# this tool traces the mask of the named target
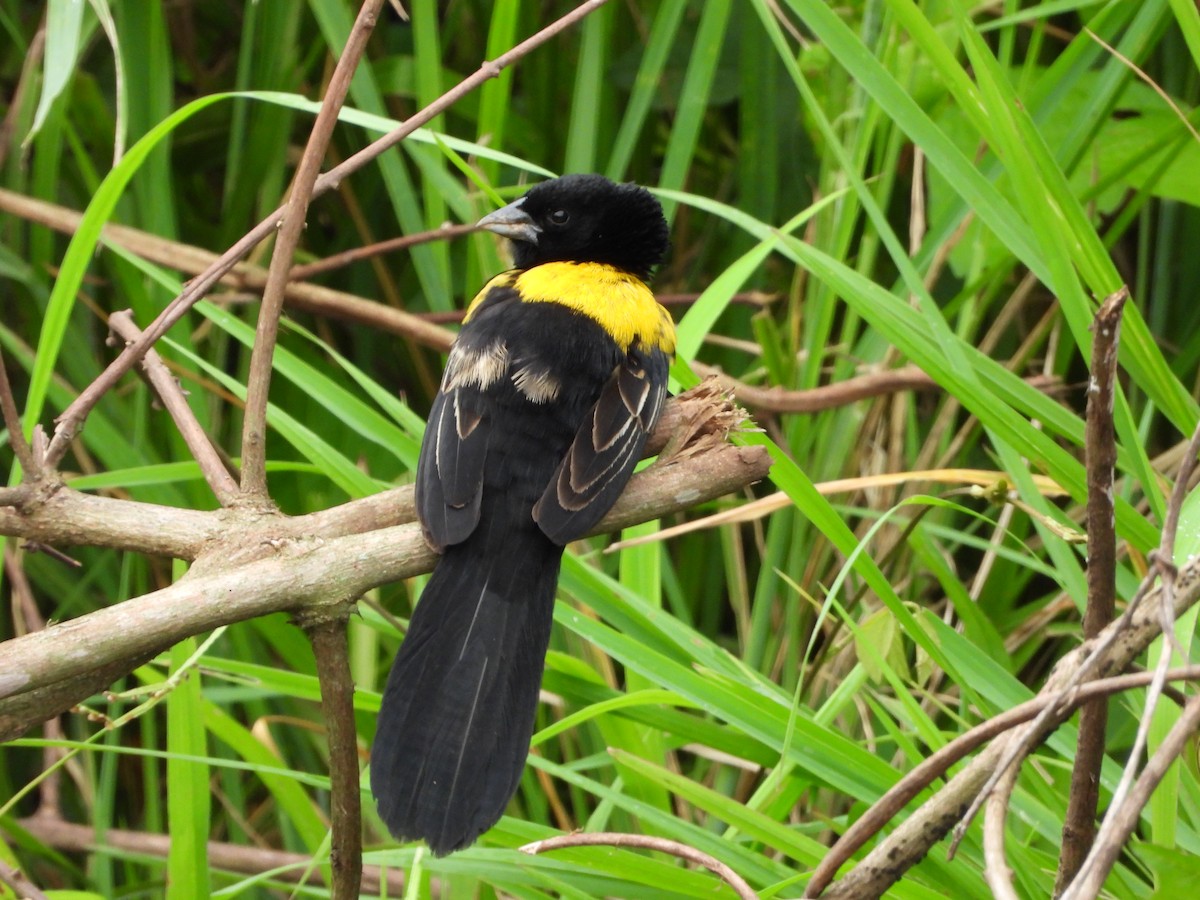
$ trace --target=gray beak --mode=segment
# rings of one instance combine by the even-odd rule
[[[521,208],[525,198],[521,198],[485,216],[477,222],[477,226],[512,240],[521,241],[536,245],[541,230]]]

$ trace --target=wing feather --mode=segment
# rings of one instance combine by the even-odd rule
[[[432,407],[418,461],[416,484],[416,510],[427,539],[438,550],[463,541],[472,533],[479,521],[485,465],[492,429],[484,392],[507,373],[509,364],[508,349],[502,340],[479,340],[478,334],[464,331],[450,353],[441,387]]]
[[[564,545],[587,534],[612,506],[627,482],[640,458],[647,438],[657,421],[666,393],[669,363],[666,355],[657,348],[649,351],[635,344],[615,370],[589,414],[585,418],[563,460],[534,508],[534,517],[545,534],[557,543]]]

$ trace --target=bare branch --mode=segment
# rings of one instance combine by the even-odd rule
[[[416,234],[402,236],[360,247],[356,247],[318,261],[293,267],[288,275],[291,281],[305,280],[362,260],[431,242],[451,239],[473,233],[478,229],[474,224],[449,225]]]
[[[758,895],[741,876],[728,866],[715,858],[695,848],[677,841],[647,835],[605,832],[585,833],[581,832],[533,842],[520,847],[521,852],[534,855],[559,849],[583,846],[614,846],[650,850],[666,853],[705,867],[719,876],[730,886],[741,900],[758,900]]]
[[[289,308],[346,320],[392,333],[441,351],[448,349],[453,339],[453,333],[434,324],[430,319],[351,294],[319,285],[289,281],[284,291]],[[194,276],[202,276],[221,261],[218,255],[207,250],[167,239],[127,226],[109,223],[102,229],[102,240],[109,245],[119,246],[145,259]],[[69,234],[74,234],[82,217],[80,212],[0,188],[0,210]],[[266,284],[267,270],[246,262],[237,262],[231,267],[225,267],[218,281],[235,289],[261,293]]]
[[[25,438],[19,412],[8,376],[2,351],[0,354],[0,412],[9,435],[9,442],[22,469],[31,479],[40,476],[40,469],[29,444]]]
[[[94,691],[98,670],[111,680],[187,636],[267,613],[329,603],[331,598],[357,597],[370,588],[431,570],[436,558],[413,523],[333,539],[311,534],[279,538],[271,533],[288,535],[285,518],[266,516],[245,526],[229,525],[208,541],[186,544],[188,550],[201,546],[204,552],[184,579],[166,588],[0,644],[0,740],[9,739],[85,697],[54,689],[60,682]],[[598,535],[675,512],[735,490],[766,475],[771,461],[762,448],[719,444],[698,453],[664,461],[634,476],[621,498],[595,531]],[[205,526],[218,525],[231,511],[206,514],[172,511],[203,518]],[[37,704],[28,698],[40,690]]]
[[[149,348],[141,362],[142,367],[163,405],[171,416],[185,442],[199,465],[201,472],[222,506],[230,506],[238,497],[238,487],[211,441],[189,406],[181,388],[156,351]],[[126,342],[136,341],[142,334],[133,321],[131,309],[113,313],[109,318],[109,327]]]
[[[19,537],[49,545],[108,547],[190,560],[196,558],[208,542],[218,539],[233,521],[222,514],[90,495],[53,483],[40,482],[11,490],[17,495],[6,501],[0,498],[0,534]]]
[[[1115,812],[1113,829],[1102,832],[1077,879],[1062,896],[1062,900],[1079,900],[1099,896],[1100,889],[1139,821],[1141,813],[1151,795],[1170,767],[1184,750],[1187,742],[1200,728],[1200,694],[1191,698],[1180,717],[1141,773],[1133,790]]]
[[[1084,638],[1094,638],[1113,620],[1115,608],[1117,547],[1113,485],[1117,453],[1113,416],[1122,312],[1129,295],[1125,287],[1106,298],[1094,317],[1091,373],[1086,416],[1087,525],[1088,545],[1087,585],[1088,593],[1083,623]],[[1078,871],[1094,840],[1099,799],[1100,771],[1104,757],[1108,706],[1106,699],[1098,699],[1081,707],[1076,754],[1072,771],[1068,803],[1062,831],[1062,850],[1056,882],[1056,893],[1061,893]]]
[[[1099,848],[1108,846],[1116,831],[1130,792],[1133,788],[1139,762],[1148,743],[1155,710],[1165,684],[1167,670],[1170,664],[1173,645],[1178,647],[1174,632],[1174,612],[1172,599],[1176,588],[1176,571],[1173,560],[1175,539],[1182,505],[1187,495],[1187,485],[1196,462],[1196,455],[1200,447],[1200,425],[1198,425],[1187,446],[1168,505],[1160,546],[1151,557],[1154,564],[1146,578],[1151,580],[1158,572],[1164,602],[1161,607],[1160,629],[1164,639],[1162,650],[1154,670],[1154,676],[1143,707],[1133,745],[1095,841],[1072,884],[1089,881],[1098,865]],[[1065,893],[1080,897],[1074,886]]]
[[[49,900],[49,897],[38,888],[21,872],[4,861],[0,859],[0,883],[6,886],[14,892],[15,896],[27,900]]]
[[[358,746],[353,704],[353,682],[350,670],[346,628],[352,605],[347,604],[315,616],[306,611],[301,623],[313,647],[321,695],[322,716],[326,724],[330,775],[332,896],[337,900],[354,900],[359,897],[362,874],[362,818]]]
[[[53,465],[63,457],[69,444],[94,406],[164,333],[215,285],[218,280],[259,243],[275,231],[283,212],[282,208],[274,211],[232,246],[204,273],[193,280],[145,330],[141,339],[129,345],[70,405],[57,419],[58,425],[47,453],[48,465]],[[341,184],[341,180],[374,160],[490,78],[497,77],[502,70],[603,5],[609,0],[588,0],[493,61],[483,63],[478,70],[398,127],[350,157],[317,179],[313,186],[312,200]]]
[[[721,373],[717,376],[731,386],[738,401],[753,410],[781,414],[798,414],[813,413],[841,407],[863,400],[904,391],[924,391],[941,389],[934,379],[915,366],[904,367],[860,375],[830,384],[803,390],[790,390],[779,386],[763,387],[746,384]],[[1027,383],[1040,390],[1048,390],[1061,384],[1060,379],[1038,375],[1027,378]],[[696,363],[692,366],[698,372],[717,373],[716,369]]]
[[[1061,697],[1051,694],[1044,694],[998,714],[963,733],[917,765],[906,774],[846,830],[817,866],[809,880],[804,898],[816,898],[827,887],[838,869],[924,789],[946,774],[952,766],[982,745],[1009,730],[1032,720],[1040,713],[1061,703]],[[1139,672],[1086,682],[1071,692],[1068,699],[1068,715],[1081,704],[1096,697],[1144,687],[1151,683],[1154,673]],[[1200,664],[1171,670],[1167,676],[1169,680],[1200,680]]]
[[[323,159],[354,73],[375,25],[383,0],[364,0],[329,84],[293,180],[289,199],[285,205],[259,312],[248,376],[242,435],[242,493],[259,500],[267,500],[266,470],[266,413],[279,318],[283,308],[284,292],[293,257],[306,223],[306,215]]]
[[[1010,766],[988,799],[984,825],[984,845],[985,877],[996,900],[1020,900],[1012,884],[1012,873],[1008,866],[1005,851],[1005,827],[1011,797],[1019,772],[1019,766]]]
[[[53,817],[35,816],[19,820],[17,824],[43,845],[74,853],[107,852],[129,853],[149,857],[165,858],[169,851],[170,835],[118,829],[105,829],[103,847],[98,843],[96,830],[93,826],[77,824]],[[209,840],[207,847],[207,858],[211,867],[216,870],[251,875],[272,871],[272,880],[289,883],[323,884],[323,878],[321,870],[312,871],[312,859],[309,855],[259,847],[250,847]],[[404,873],[389,866],[384,881],[381,866],[364,866],[362,889],[364,893],[378,894],[386,883],[388,895],[402,896],[405,886]],[[440,883],[435,877],[429,886],[434,897],[444,895]]]
[[[934,797],[920,807],[883,840],[849,873],[828,889],[827,897],[848,900],[881,895],[953,828],[965,806],[976,797],[1007,751],[1008,743],[998,740],[977,756]],[[1123,670],[1161,634],[1161,607],[1165,599],[1160,588],[1146,588],[1145,599],[1138,604],[1130,603],[1130,609],[1093,641],[1089,641],[1062,657],[1039,695],[1054,698],[1058,703],[1048,707],[1052,713],[1024,727],[1036,744],[1052,731],[1071,713],[1061,705],[1061,696],[1085,669],[1106,676]],[[1200,558],[1180,569],[1173,602],[1176,615],[1200,601]]]
[[[234,510],[209,512],[161,506],[82,493],[56,482],[0,489],[0,535],[17,536],[46,545],[97,546],[195,560],[211,545],[241,528],[236,554],[237,562],[244,564],[268,553],[270,542],[316,535],[326,538],[357,534],[415,521],[412,485],[400,487],[317,512],[292,518],[251,513],[240,519]],[[735,426],[740,415],[716,390],[712,381],[669,400],[644,452],[650,456],[661,452],[670,436],[687,433],[715,441]]]

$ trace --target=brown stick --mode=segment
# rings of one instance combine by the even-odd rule
[[[960,820],[961,810],[977,796],[992,772],[997,768],[1009,745],[998,740],[978,755],[935,796],[910,815],[826,893],[833,900],[857,900],[881,895],[917,862]],[[1106,675],[1123,670],[1161,634],[1161,605],[1166,601],[1161,589],[1146,587],[1144,600],[1135,605],[1096,639],[1085,643],[1061,658],[1039,695],[1054,698],[1061,704],[1061,693],[1085,667]],[[1200,560],[1192,560],[1180,570],[1173,601],[1176,615],[1200,601]],[[1070,714],[1059,705],[1051,705],[1052,715],[1024,726],[1034,741],[1042,740]]]
[[[424,316],[412,314],[358,296],[319,285],[289,281],[285,289],[288,307],[339,318],[369,327],[387,331],[441,351],[448,349],[453,338],[453,333],[436,325]],[[102,229],[102,239],[105,243],[122,247],[143,258],[194,276],[202,276],[220,262],[220,257],[210,251],[157,236],[128,226],[109,223]],[[77,230],[82,214],[65,207],[28,197],[0,188],[0,210],[71,235]],[[224,271],[217,281],[236,289],[261,293],[267,281],[267,270],[246,262],[239,262]]]
[[[1095,847],[1078,879],[1063,896],[1065,900],[1078,900],[1099,896],[1100,889],[1139,821],[1141,813],[1151,795],[1170,767],[1184,751],[1188,740],[1200,727],[1200,694],[1191,698],[1179,719],[1144,768],[1132,791],[1116,813],[1113,829]]]
[[[50,716],[69,708],[95,690],[100,675],[110,680],[189,635],[275,611],[299,609],[328,602],[329,597],[358,596],[373,587],[431,570],[436,558],[414,524],[402,525],[336,539],[310,534],[282,539],[272,535],[272,525],[286,520],[272,516],[262,522],[227,526],[223,534],[209,544],[186,578],[163,589],[0,644],[0,741],[11,739]],[[635,476],[615,506],[594,532],[605,533],[707,501],[765,476],[771,461],[762,449],[723,444],[674,462],[660,463]]]
[[[284,292],[295,251],[306,223],[306,215],[323,159],[354,73],[375,25],[383,0],[364,0],[333,74],[293,180],[289,199],[285,205],[257,320],[256,333],[249,368],[242,437],[242,493],[260,501],[267,501],[266,462],[266,414],[279,319],[283,308]]]
[[[227,272],[252,249],[276,230],[283,208],[274,211],[232,246],[203,274],[194,279],[145,330],[141,339],[129,345],[70,405],[57,419],[58,425],[47,452],[47,464],[52,466],[60,460],[92,408],[166,331],[180,319]],[[587,0],[574,9],[493,61],[485,61],[478,70],[398,127],[342,162],[316,180],[312,192],[313,199],[337,187],[344,178],[362,168],[490,78],[497,77],[502,70],[606,3],[609,0]]]
[[[239,497],[238,485],[225,466],[221,457],[192,411],[178,383],[154,349],[149,349],[141,361],[142,368],[162,403],[168,412],[200,468],[202,474],[222,506],[229,506]],[[109,327],[126,342],[137,340],[141,332],[134,323],[131,309],[113,313],[109,318]]]
[[[170,835],[118,829],[105,829],[103,846],[97,845],[97,834],[94,827],[72,823],[56,817],[34,816],[19,820],[17,824],[42,844],[68,852],[85,853],[101,850],[165,858],[170,846]],[[287,883],[325,883],[321,870],[309,871],[311,859],[308,855],[261,847],[250,847],[215,841],[207,843],[207,857],[212,868],[223,871],[251,875],[274,870],[272,878]],[[380,866],[364,866],[362,890],[366,893],[378,894],[385,884],[390,895],[402,896],[405,884],[404,875],[394,867],[388,867],[386,881]],[[435,897],[442,894],[438,879],[432,879],[431,891]]]
[[[20,871],[0,859],[0,883],[11,889],[17,897],[23,900],[49,900],[48,896],[38,888]]]
[[[249,516],[248,524],[229,511],[209,512],[156,505],[82,493],[53,481],[0,489],[0,535],[17,536],[46,545],[100,546],[196,561],[206,549],[240,527],[240,563],[264,556],[272,543],[320,536],[325,539],[367,532],[415,521],[412,485],[400,487],[295,518]],[[705,423],[715,437],[736,425],[730,406],[714,399],[708,382],[669,401],[645,449],[647,455],[659,454],[671,436],[696,429],[696,422]]]
[[[1154,676],[1143,707],[1134,741],[1120,779],[1109,801],[1109,807],[1092,847],[1079,872],[1064,895],[1077,898],[1081,896],[1076,886],[1088,880],[1096,866],[1099,849],[1108,846],[1117,830],[1134,784],[1138,764],[1147,745],[1157,703],[1164,687],[1173,645],[1178,647],[1174,633],[1174,599],[1177,573],[1173,560],[1175,540],[1182,505],[1188,493],[1188,485],[1200,446],[1200,426],[1198,424],[1184,453],[1168,505],[1159,548],[1151,555],[1153,566],[1145,578],[1152,579],[1158,573],[1163,599],[1159,624],[1163,640],[1163,648],[1154,670]]]
[[[1086,417],[1086,441],[1088,566],[1087,571],[1088,598],[1083,621],[1084,639],[1094,638],[1114,619],[1117,547],[1113,485],[1117,454],[1113,415],[1122,311],[1129,294],[1124,287],[1106,298],[1097,312],[1093,324],[1092,362]],[[1103,697],[1081,707],[1076,755],[1072,771],[1068,805],[1062,831],[1062,848],[1054,893],[1059,896],[1079,870],[1095,839],[1101,768],[1105,754],[1105,735],[1108,716],[1108,703]]]
[[[451,239],[472,233],[478,229],[474,224],[449,225],[412,235],[406,235],[374,243],[367,246],[353,248],[318,261],[293,267],[288,275],[291,281],[307,280],[317,275],[338,269],[362,260],[431,242]]]
[[[804,894],[805,899],[819,897],[842,865],[923,790],[946,773],[955,764],[982,745],[1013,728],[1031,721],[1043,711],[1060,703],[1059,696],[1043,694],[992,717],[957,737],[913,768],[880,798],[846,830],[814,870]],[[1140,672],[1085,682],[1069,694],[1067,712],[1094,698],[1146,686],[1155,678],[1153,672]],[[1166,676],[1171,680],[1200,680],[1200,664],[1172,670]]]
[[[597,833],[585,833],[581,832],[537,841],[520,847],[521,852],[533,855],[558,849],[582,846],[613,846],[652,850],[669,854],[702,866],[717,874],[730,886],[741,900],[758,900],[758,895],[741,876],[726,864],[695,848],[677,841],[647,835],[603,832]]]
[[[9,443],[23,471],[31,478],[37,478],[40,472],[31,447],[25,438],[19,412],[5,366],[3,354],[0,351],[0,412],[9,435]]]
[[[1019,774],[1019,767],[1013,766],[1007,770],[988,798],[984,824],[984,842],[985,878],[996,900],[1020,900],[1012,884],[1012,874],[1007,863],[1005,851],[1005,827],[1011,796]]]
[[[346,627],[352,603],[319,614],[305,613],[302,625],[313,647],[321,696],[321,707],[326,726],[329,751],[331,826],[331,887],[333,900],[358,900],[362,876],[362,815],[359,785],[359,761],[353,703],[353,683],[350,671]]]
[[[90,495],[64,487],[58,482],[27,483],[0,493],[0,534],[27,539],[49,545],[88,546],[108,547],[189,560],[196,558],[207,542],[218,539],[226,526],[222,518],[214,513]]]
[[[716,373],[723,383],[730,385],[738,402],[755,411],[783,414],[806,414],[837,408],[862,400],[903,391],[941,390],[940,386],[928,375],[914,365],[856,376],[834,383],[804,390],[791,390],[780,387],[760,387],[746,384],[707,366],[694,362],[693,367],[698,374]],[[1026,378],[1027,383],[1041,390],[1047,390],[1059,384],[1059,379],[1039,375]]]

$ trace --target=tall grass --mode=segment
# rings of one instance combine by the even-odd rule
[[[797,896],[828,839],[909,769],[975,721],[1030,697],[1053,661],[1078,641],[1087,560],[1063,534],[1082,527],[1084,386],[1095,300],[1128,283],[1117,412],[1119,597],[1128,599],[1156,542],[1180,438],[1195,426],[1200,334],[1200,150],[1193,108],[1200,96],[1200,13],[1186,0],[967,3],[931,0],[650,0],[610,5],[448,111],[425,140],[410,140],[312,208],[302,250],[311,259],[446,222],[469,222],[545,172],[597,171],[657,188],[672,218],[674,254],[655,282],[660,293],[699,295],[678,309],[681,386],[712,365],[747,384],[802,390],[911,362],[933,377],[939,390],[897,394],[809,414],[760,415],[758,435],[777,458],[770,486],[791,498],[783,511],[608,555],[594,540],[566,557],[534,751],[511,813],[473,849],[418,866],[447,896],[708,897],[720,892],[715,876],[636,852],[583,849],[529,858],[513,848],[564,829],[629,830],[675,838],[721,858],[766,896]],[[0,73],[8,106],[3,187],[89,213],[74,240],[7,215],[0,221],[1,345],[32,424],[46,423],[110,360],[101,313],[130,307],[144,324],[177,288],[181,277],[95,244],[101,223],[112,220],[220,252],[279,201],[354,10],[349,3],[91,4],[76,22],[49,4],[44,68],[29,55],[42,11],[20,0],[0,0]],[[284,849],[327,864],[325,761],[313,663],[300,631],[276,616],[231,628],[211,644],[164,702],[91,743],[64,769],[62,815],[95,828],[172,834],[168,859],[117,850],[69,856],[18,837],[36,794],[5,808],[0,826],[37,882],[110,896],[279,896],[271,878],[208,869],[205,840]],[[270,492],[285,512],[312,511],[407,480],[442,361],[432,352],[381,332],[293,312],[283,332],[271,399]],[[374,36],[329,155],[339,160],[571,4],[418,0],[409,25],[389,13]],[[67,467],[74,486],[162,504],[211,508],[214,502],[149,390],[131,377],[93,412]],[[255,305],[230,291],[197,308],[160,347],[216,442],[235,455]],[[461,308],[501,261],[489,238],[474,236],[336,270],[321,282],[417,313]],[[1192,763],[1179,763],[1143,818],[1137,839],[1105,886],[1112,898],[1159,898],[1200,872],[1200,780]],[[1068,725],[1040,750],[1017,784],[1008,847],[1019,890],[1032,898],[1051,894],[1074,742]],[[45,555],[19,554],[43,615],[60,621],[154,588],[178,574],[158,560],[81,547],[76,571]],[[370,596],[350,634],[360,738],[369,745],[380,688],[420,579]],[[983,897],[981,833],[974,825],[953,862],[934,852],[891,890],[895,898]],[[870,484],[881,474],[967,468],[1004,471],[1023,503],[996,506],[949,480]],[[42,748],[27,740],[2,749],[0,804],[43,770]],[[1114,703],[1103,792],[1110,791],[1132,738],[1139,697]],[[368,813],[368,862],[410,869],[418,851],[394,845]],[[182,646],[118,688],[160,683],[192,654]],[[78,747],[98,726],[72,714],[59,746]],[[866,486],[827,497],[815,485],[851,476]],[[1050,476],[1066,495],[1043,497],[1033,475]],[[91,702],[114,720],[133,700]],[[112,5],[115,49],[95,15]],[[1180,558],[1198,550],[1194,528],[1180,539]],[[1163,737],[1176,712],[1162,709],[1153,735]],[[1029,382],[1030,374],[1058,378],[1050,394]],[[60,69],[62,92],[37,112]],[[1195,615],[1179,623],[1188,648]],[[114,166],[117,133],[129,149]]]

